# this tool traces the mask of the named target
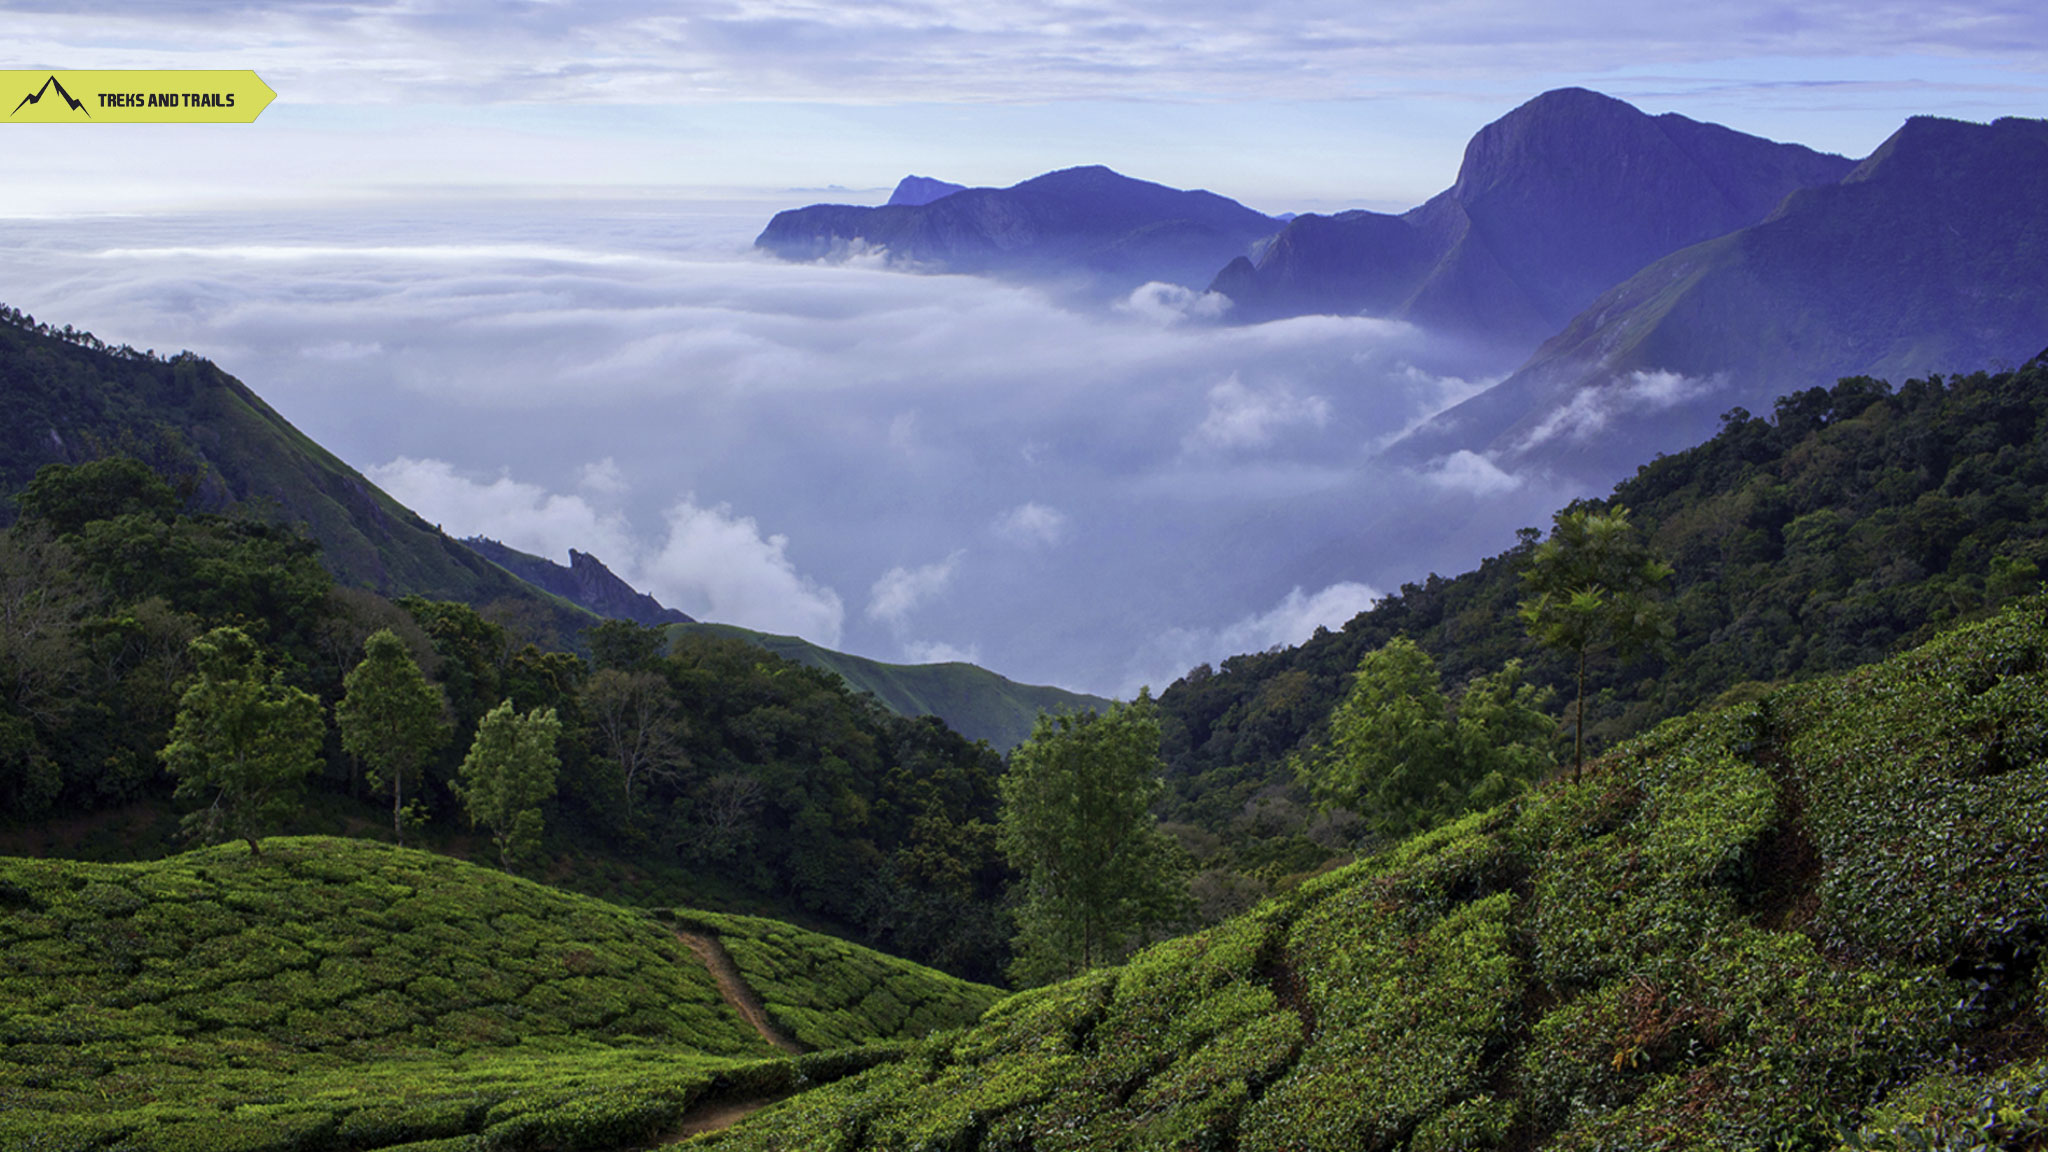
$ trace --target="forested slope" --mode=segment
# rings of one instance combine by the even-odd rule
[[[1736,409],[1706,444],[1647,463],[1593,508],[1624,506],[1675,570],[1668,589],[1677,634],[1668,652],[1625,663],[1595,662],[1588,727],[1596,743],[1614,741],[1747,685],[1791,681],[1858,666],[2035,587],[2048,561],[2048,357],[2015,371],[1910,381],[1897,388],[1861,377],[1785,397],[1767,420]],[[1246,801],[1289,780],[1284,758],[1314,739],[1362,655],[1405,633],[1431,654],[1452,685],[1519,658],[1565,699],[1572,695],[1568,659],[1531,643],[1517,614],[1521,562],[1540,534],[1532,530],[1519,543],[1464,574],[1412,582],[1345,625],[1289,650],[1233,657],[1217,669],[1199,667],[1160,696],[1177,816],[1221,831],[1241,817]]]
[[[2048,971],[2039,962],[2048,931],[2048,597],[2036,596],[1888,662],[1671,721],[1613,751],[1577,782],[1563,775],[1521,798],[1315,880],[1211,931],[1157,945],[1123,966],[1008,999],[974,1028],[925,1040],[906,1058],[805,1094],[702,1142],[721,1149],[1142,1149],[1435,1150],[1900,1147],[2040,1148],[2048,1138]]]

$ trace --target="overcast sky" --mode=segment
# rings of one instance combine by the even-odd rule
[[[1106,305],[1078,305],[1017,286],[851,265],[786,265],[750,253],[750,240],[774,210],[821,200],[878,203],[905,173],[997,186],[1079,163],[1231,196],[1266,212],[1409,207],[1449,184],[1470,133],[1544,89],[1583,84],[1637,104],[1860,157],[1910,114],[2048,116],[2048,21],[2035,4],[1854,4],[1426,3],[897,3],[736,0],[708,3],[108,3],[0,5],[11,68],[255,68],[279,95],[254,126],[9,126],[0,204],[0,300],[115,342],[203,352],[255,388],[307,432],[453,533],[484,532],[558,559],[578,546],[681,609],[895,660],[973,658],[1018,679],[1124,694],[1208,661],[1334,628],[1384,590],[1499,550],[1574,492],[1467,457],[1403,472],[1372,459],[1386,438],[1513,368],[1400,326],[1352,317],[1219,326],[1193,287],[1154,285]],[[1686,382],[1655,380],[1642,395],[1682,394]]]

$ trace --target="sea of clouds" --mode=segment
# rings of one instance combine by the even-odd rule
[[[889,270],[881,258],[791,265],[753,253],[749,241],[771,212],[817,196],[752,201],[445,199],[279,211],[12,221],[0,226],[0,300],[120,344],[201,352],[250,385],[296,425],[452,535],[482,534],[562,562],[571,546],[594,554],[646,592],[695,616],[778,632],[892,661],[972,659],[1014,678],[1118,695],[1164,686],[1196,663],[1303,640],[1318,626],[1337,627],[1385,591],[1499,550],[1573,494],[1468,453],[1411,471],[1378,462],[1386,441],[1513,367],[1392,322],[1328,316],[1232,326],[1225,301],[1188,286],[1146,285],[1106,306],[1078,304],[1020,284]]]

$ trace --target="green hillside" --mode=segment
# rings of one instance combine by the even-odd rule
[[[672,626],[672,634],[693,632],[741,639],[765,648],[786,659],[839,674],[853,689],[870,693],[895,712],[906,717],[934,715],[970,740],[987,740],[997,751],[1006,751],[1027,739],[1039,712],[1104,711],[1111,701],[1054,687],[1022,685],[973,664],[958,662],[915,665],[890,664],[826,649],[796,637],[762,633],[726,624],[695,623]]]
[[[50,329],[11,309],[0,308],[0,394],[6,395],[9,418],[0,430],[0,491],[16,492],[46,463],[79,463],[117,451],[138,457],[168,476],[180,477],[199,505],[215,508],[237,504],[270,509],[286,523],[301,523],[321,546],[322,561],[340,583],[395,596],[414,594],[480,605],[504,599],[533,602],[568,636],[596,618],[560,599],[548,596],[485,560],[421,519],[288,423],[244,384],[196,354],[184,353],[167,360],[125,348],[108,348],[87,333]]]
[[[1886,663],[1670,722],[1612,752],[1575,785],[1566,779],[1323,877],[1207,932],[1157,945],[1124,966],[1008,999],[974,1028],[925,1040],[906,1058],[799,1096],[702,1142],[721,1149],[1277,1149],[1343,1152],[1503,1149],[2041,1148],[2048,1145],[2048,970],[2039,963],[2048,930],[2048,597],[2036,597]]]
[[[677,926],[712,934],[724,946],[747,984],[758,994],[770,1014],[802,1047],[817,1050],[855,1046],[882,1040],[911,1039],[975,1020],[1006,993],[990,986],[971,982],[892,956],[768,918],[681,910],[673,913]]]
[[[1719,699],[1867,664],[2037,588],[2048,565],[2048,356],[2013,371],[1907,381],[1896,387],[1859,377],[1783,397],[1766,419],[1737,410],[1706,443],[1648,462],[1590,508],[1628,507],[1634,522],[1675,569],[1667,590],[1677,632],[1667,653],[1630,660],[1597,659],[1590,671],[1589,737],[1604,746]],[[1356,618],[1295,648],[1243,655],[1192,672],[1161,694],[1175,818],[1227,835],[1249,800],[1293,784],[1286,757],[1313,744],[1363,655],[1404,634],[1429,653],[1453,687],[1517,659],[1568,701],[1574,670],[1561,652],[1536,647],[1517,615],[1523,565],[1539,533],[1533,533],[1469,571],[1410,582]],[[1313,867],[1330,853],[1297,836],[1287,868]]]
[[[446,858],[353,840],[274,837],[259,860],[240,847],[208,849],[153,863],[124,865],[0,858],[0,1145],[9,1148],[369,1149],[479,1133],[490,1147],[606,1147],[666,1130],[695,1102],[711,1095],[770,1092],[889,1056],[893,1050],[786,1061],[726,1003],[708,970],[655,918]],[[999,993],[769,920],[716,918],[748,979],[823,1049],[906,1039],[973,1020]],[[860,983],[866,996],[851,1003],[793,1002],[776,981],[800,972],[822,989]]]

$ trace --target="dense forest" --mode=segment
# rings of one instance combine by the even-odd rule
[[[127,859],[169,850],[171,782],[160,760],[193,665],[189,643],[217,626],[238,625],[290,687],[312,694],[330,714],[370,635],[388,629],[403,639],[443,703],[447,736],[425,764],[403,820],[442,850],[477,851],[449,787],[482,719],[495,705],[554,710],[562,722],[559,793],[545,806],[546,850],[529,868],[561,884],[635,899],[785,910],[954,971],[989,979],[1002,971],[1009,933],[1001,900],[1009,875],[993,838],[1001,757],[928,719],[905,719],[848,690],[839,678],[726,637],[664,634],[619,620],[597,625],[583,637],[590,657],[543,649],[521,636],[518,616],[497,621],[460,602],[386,598],[335,584],[308,536],[237,510],[206,511],[191,486],[178,490],[138,460],[118,455],[81,465],[47,465],[19,495],[15,520],[0,541],[0,809],[17,822],[118,811],[153,814],[147,828],[103,845],[102,855]],[[290,827],[387,836],[403,833],[375,814],[382,789],[329,728],[313,803]],[[36,842],[27,823],[13,834],[17,851],[81,846]]]
[[[1767,687],[1866,664],[2035,589],[2048,562],[2048,353],[2017,370],[1888,383],[1859,377],[1783,397],[1767,419],[1734,409],[1712,440],[1644,465],[1607,498],[1574,505],[1581,510],[1625,509],[1674,572],[1664,593],[1675,633],[1670,645],[1626,661],[1599,659],[1591,666],[1587,736],[1596,749],[1713,701],[1754,697]],[[1536,645],[1516,612],[1527,593],[1523,572],[1544,532],[1532,527],[1510,548],[1458,577],[1431,576],[1403,587],[1337,631],[1322,631],[1299,647],[1242,655],[1192,671],[1160,696],[1170,774],[1165,813],[1209,869],[1203,881],[1212,909],[1228,911],[1355,845],[1362,830],[1342,814],[1315,814],[1291,766],[1327,738],[1328,718],[1364,657],[1404,635],[1432,657],[1451,690],[1520,660],[1532,681],[1572,699],[1572,670],[1566,654]]]

